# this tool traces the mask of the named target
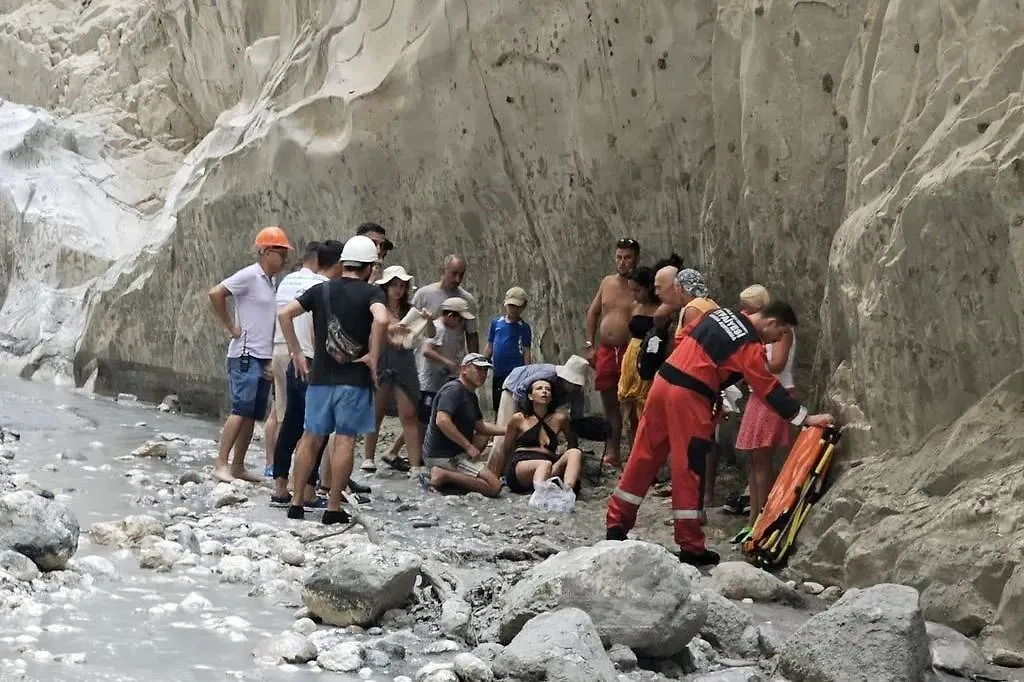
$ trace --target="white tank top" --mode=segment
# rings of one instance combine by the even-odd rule
[[[775,375],[784,388],[791,389],[795,387],[795,383],[793,375],[793,367],[796,350],[796,345],[795,330],[792,331],[793,339],[790,348],[789,356],[785,365],[782,371]],[[771,361],[773,344],[766,346],[766,352],[768,360]]]

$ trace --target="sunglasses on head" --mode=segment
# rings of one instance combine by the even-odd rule
[[[616,244],[617,248],[630,248],[634,249],[639,247],[639,244],[637,240],[632,238],[620,238]]]

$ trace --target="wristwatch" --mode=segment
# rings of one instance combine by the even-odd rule
[[[584,347],[588,349],[593,347],[594,343],[590,341],[586,341],[584,345]]]

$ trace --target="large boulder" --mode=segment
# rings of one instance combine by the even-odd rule
[[[925,682],[931,669],[931,658],[925,624],[921,614],[918,592],[909,586],[882,584],[870,588],[850,590],[829,609],[812,617],[784,643],[779,660],[779,669],[791,682]]]
[[[529,620],[493,662],[492,667],[496,676],[519,680],[556,680],[560,682],[618,682],[618,676],[602,645],[601,638],[588,614],[577,608],[563,608],[552,612],[543,614]]]
[[[77,550],[80,529],[77,519],[64,504],[43,497],[29,491],[17,491],[5,494],[0,499],[0,549],[9,549],[24,555],[33,561],[40,570],[47,571],[62,569]]]
[[[327,623],[338,626],[360,625],[365,626],[372,624],[387,610],[400,607],[408,600],[419,576],[421,561],[419,557],[411,553],[360,542],[345,547],[311,575],[304,583],[302,599],[311,612]]]
[[[587,613],[605,644],[623,644],[646,657],[670,657],[682,651],[705,622],[707,604],[691,582],[691,574],[674,555],[660,545],[636,541],[603,541],[591,547],[584,547],[554,555],[527,572],[498,602],[499,638],[502,643],[510,643],[527,621],[539,614],[559,608],[574,607]]]

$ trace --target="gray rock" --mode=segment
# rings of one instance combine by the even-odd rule
[[[767,682],[768,679],[761,670],[756,667],[750,666],[744,666],[746,667],[732,668],[704,674],[691,678],[690,682]]]
[[[419,574],[421,560],[411,553],[364,543],[358,543],[344,547],[339,553],[330,557],[327,563],[318,569],[305,581],[302,598],[309,610],[327,623],[339,626],[358,625],[364,626],[373,624],[386,610],[402,606],[409,598]]]
[[[103,557],[96,555],[89,555],[73,559],[74,570],[91,575],[95,578],[101,577],[106,579],[115,580],[119,579],[120,575],[113,563]]]
[[[460,679],[453,669],[449,668],[439,668],[422,677],[422,682],[459,682]]]
[[[638,662],[636,654],[627,646],[620,644],[614,644],[605,652],[617,671],[628,672],[636,669]]]
[[[576,608],[562,608],[555,611],[537,616],[526,623],[515,637],[495,659],[492,666],[496,676],[524,680],[557,680],[561,682],[619,682],[613,665],[606,654],[594,624],[585,612]]]
[[[947,626],[932,622],[926,622],[926,630],[929,641],[932,665],[937,669],[955,674],[962,677],[973,678],[987,670],[988,666],[979,646],[974,642],[962,634]]]
[[[78,547],[79,529],[78,521],[64,504],[43,497],[29,491],[18,491],[4,494],[0,499],[0,550],[9,549],[28,557],[43,571],[63,569]]]
[[[168,448],[165,443],[153,441],[148,441],[131,452],[131,454],[137,457],[143,457],[166,458],[168,455]]]
[[[26,556],[18,552],[11,550],[5,550],[0,553],[0,570],[5,571],[18,580],[25,582],[30,582],[40,576],[41,572],[34,562]]]
[[[757,626],[758,645],[762,653],[768,657],[774,657],[780,650],[783,642],[782,638],[774,624],[770,623],[763,623]]]
[[[362,646],[356,642],[341,642],[325,650],[321,650],[316,658],[318,664],[327,671],[334,672],[354,672],[360,669],[363,664]]]
[[[604,642],[625,644],[642,657],[668,657],[682,651],[704,623],[706,612],[705,600],[694,591],[689,573],[675,556],[659,545],[635,541],[602,541],[592,547],[584,547],[553,555],[527,572],[520,581],[502,596],[498,604],[498,639],[503,643],[509,643],[528,620],[537,614],[565,607],[575,607],[587,612]]]
[[[492,663],[497,656],[504,650],[503,646],[494,642],[485,642],[477,646],[472,650],[472,654],[487,663]]]
[[[707,602],[707,617],[700,631],[702,637],[727,656],[746,657],[755,657],[759,654],[758,635],[752,616],[728,599],[709,589],[700,592]]]
[[[802,604],[802,599],[797,592],[773,575],[744,561],[722,562],[712,570],[709,586],[723,596],[735,600],[749,598],[758,602],[770,602],[783,601],[790,603]]]
[[[883,584],[866,589],[849,591],[829,609],[812,617],[786,641],[780,654],[779,669],[791,682],[924,682],[931,668],[929,645],[916,589],[901,585]]]
[[[462,682],[493,682],[494,675],[490,665],[471,653],[462,652],[456,655],[454,661],[454,671]]]
[[[317,658],[317,649],[303,634],[293,631],[288,631],[266,639],[261,644],[253,653],[255,657],[262,660],[271,661],[275,664],[282,663],[302,664]]]
[[[471,615],[471,608],[464,600],[457,598],[446,599],[442,604],[441,615],[439,621],[439,627],[444,636],[465,638]]]

